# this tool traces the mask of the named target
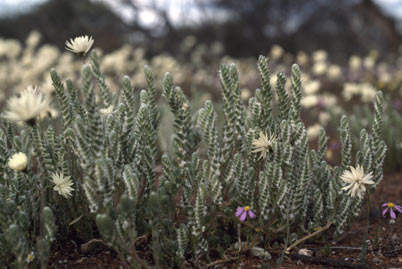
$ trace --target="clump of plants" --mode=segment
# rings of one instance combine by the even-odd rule
[[[385,159],[384,166],[385,171],[399,171],[402,167],[402,141],[400,133],[402,129],[402,117],[399,111],[400,109],[400,100],[391,101],[391,96],[385,96],[384,105],[383,128],[383,138],[387,146],[387,155]],[[359,107],[361,108],[356,107],[353,111],[353,115],[350,119],[352,138],[353,145],[358,145],[359,141],[359,133],[361,129],[367,127],[373,118],[372,108],[366,104]]]
[[[159,152],[157,135],[160,115],[157,104],[153,74],[148,66],[143,69],[148,86],[137,95],[128,76],[123,78],[121,91],[111,93],[99,65],[96,51],[91,51],[89,63],[83,66],[79,85],[61,78],[55,69],[51,74],[61,115],[59,120],[40,116],[43,104],[54,105],[33,88],[28,91],[39,100],[34,103],[39,109],[10,106],[0,125],[0,170],[0,195],[3,211],[0,229],[1,263],[6,264],[12,262],[21,267],[34,263],[46,266],[52,238],[66,236],[71,229],[87,240],[91,239],[99,232],[104,242],[116,250],[123,261],[135,268],[201,266],[228,255],[235,256],[257,249],[287,253],[306,240],[326,231],[337,237],[350,225],[359,212],[364,202],[364,193],[373,191],[382,178],[386,147],[382,137],[383,98],[381,92],[376,94],[371,130],[361,130],[359,151],[352,157],[352,145],[349,124],[346,115],[341,118],[339,131],[342,144],[342,162],[333,168],[325,160],[327,141],[325,130],[320,130],[317,150],[309,150],[309,139],[300,116],[302,89],[299,66],[293,64],[290,80],[290,91],[286,90],[286,78],[282,73],[278,73],[276,86],[270,85],[270,74],[266,57],[260,56],[257,65],[261,78],[261,86],[250,99],[247,106],[242,102],[236,65],[221,64],[219,73],[223,104],[223,115],[218,115],[211,101],[207,101],[199,111],[193,111],[181,88],[174,85],[172,74],[165,73],[162,94],[174,117],[172,142],[168,153]],[[9,158],[20,151],[26,158],[25,167],[10,164]],[[69,48],[84,56],[88,51],[87,47],[77,48],[72,44]],[[162,175],[156,175],[156,165],[162,165]],[[36,257],[27,259],[33,249]]]

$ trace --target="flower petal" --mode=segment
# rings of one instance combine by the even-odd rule
[[[389,207],[385,208],[382,212],[383,217],[385,217],[386,212],[387,214],[388,208]]]
[[[354,184],[352,183],[342,188],[342,190],[347,190],[351,188]]]
[[[402,207],[398,205],[394,205],[394,209],[395,209],[400,213],[402,213]]]
[[[365,179],[367,180],[362,180],[361,183],[364,184],[371,184],[369,185],[376,183],[374,181],[370,180],[369,180]]]
[[[245,212],[244,210],[240,217],[240,221],[243,221],[241,222],[245,221],[247,214],[246,210]]]
[[[384,203],[380,206],[384,206],[382,207],[387,206],[388,206],[388,203]]]
[[[252,219],[253,219],[257,216],[250,210],[248,212],[249,217]]]
[[[390,210],[390,214],[392,219],[395,219],[396,217],[395,213],[391,207]]]
[[[342,180],[347,183],[351,183],[355,182],[353,175],[350,171],[345,171],[341,177]]]
[[[359,189],[359,184],[354,184],[352,189],[351,190],[352,194],[354,194],[353,197],[355,196],[356,192],[357,192],[360,198],[361,192]]]
[[[239,217],[242,213],[244,210],[242,207],[238,207],[236,212],[235,215],[237,217]]]
[[[359,188],[354,194],[353,196],[353,192],[351,196],[351,197],[355,197],[357,192],[357,195],[360,199],[362,196],[362,192]]]

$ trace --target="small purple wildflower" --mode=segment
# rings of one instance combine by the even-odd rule
[[[395,219],[396,217],[396,213],[395,215],[394,209],[398,211],[400,213],[402,213],[402,207],[391,202],[387,203],[382,204],[383,207],[386,207],[382,212],[383,217],[385,217],[386,212],[387,214],[388,209],[390,209],[390,215],[392,219]]]
[[[247,216],[247,212],[249,217],[249,218],[253,219],[257,216],[251,211],[250,206],[246,206],[244,207],[238,207],[236,212],[235,215],[236,217],[240,217],[240,221],[242,222],[246,220]]]

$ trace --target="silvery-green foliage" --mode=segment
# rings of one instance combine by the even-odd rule
[[[181,224],[179,228],[175,231],[177,231],[177,235],[178,249],[176,254],[177,254],[179,258],[183,259],[185,254],[188,242],[187,228],[186,225],[182,224]]]
[[[353,145],[361,145],[361,129],[373,130],[373,133],[379,131],[379,135],[383,137],[384,141],[387,146],[387,153],[384,162],[384,169],[387,171],[394,171],[402,167],[402,137],[401,133],[402,127],[402,116],[397,105],[394,107],[390,94],[385,96],[384,100],[381,104],[375,105],[373,114],[372,106],[367,104],[360,106],[355,106],[351,113],[353,113],[349,119]],[[370,124],[376,122],[377,130],[370,126]],[[382,114],[382,110],[384,113],[383,117],[379,118],[378,113]],[[377,102],[376,98],[384,98],[377,96],[374,101]],[[377,155],[381,157],[381,154]],[[374,164],[374,159],[372,161]]]
[[[289,218],[292,232],[299,235],[304,231],[309,231],[322,226],[329,221],[335,226],[337,234],[342,233],[345,225],[349,225],[359,211],[362,204],[362,199],[350,198],[341,189],[344,185],[340,178],[341,174],[352,165],[352,147],[351,136],[347,116],[342,117],[339,128],[342,145],[342,164],[332,168],[324,159],[327,148],[327,139],[324,128],[320,130],[317,151],[308,149],[309,142],[305,127],[300,118],[301,83],[298,65],[292,66],[290,97],[285,89],[286,78],[279,73],[275,93],[269,82],[269,70],[265,57],[259,57],[258,68],[261,75],[262,89],[256,89],[256,96],[250,99],[247,118],[247,108],[238,100],[238,75],[234,66],[221,65],[220,78],[223,97],[223,111],[224,121],[221,129],[217,124],[217,117],[211,102],[207,101],[204,106],[198,113],[198,125],[204,142],[200,145],[206,147],[206,160],[202,162],[202,177],[193,184],[187,184],[188,180],[183,179],[183,205],[187,208],[188,224],[192,229],[193,241],[197,242],[198,250],[204,250],[200,245],[200,217],[205,207],[200,207],[200,183],[208,189],[207,196],[218,206],[222,203],[228,202],[238,206],[251,205],[260,217],[259,225],[263,226],[268,220],[279,227],[276,231],[282,231]],[[373,172],[376,184],[382,177],[382,164],[385,152],[385,144],[381,139],[382,94],[378,92],[375,105],[375,117],[372,134],[362,131],[360,150],[356,159],[358,164],[363,165],[366,173]],[[251,152],[253,139],[257,138],[260,130],[277,138],[271,148],[266,159],[258,160],[258,156]],[[177,120],[181,117],[177,112],[179,108],[178,104],[180,99],[174,96],[170,74],[169,79],[164,83],[170,86],[165,95]],[[188,212],[191,202],[189,198],[192,194],[196,199],[194,211]],[[176,139],[177,150],[181,150],[181,143],[187,142],[185,137],[180,141]],[[179,160],[186,165],[192,159],[185,160],[182,153]],[[176,129],[177,138],[181,138],[181,129]],[[217,208],[206,204],[207,211]],[[377,167],[373,167],[373,159],[378,159]],[[208,234],[203,232],[203,238],[208,241]],[[277,106],[272,102],[276,93]]]
[[[105,82],[105,78],[100,69],[97,53],[96,51],[93,51],[90,56],[92,61],[91,62],[91,66],[92,72],[97,81],[99,85],[101,101],[103,106],[106,107],[110,106],[111,104],[110,90],[109,89]]]
[[[55,218],[52,211],[49,207],[44,207],[42,211],[42,228],[41,235],[36,244],[37,255],[40,261],[42,269],[47,267],[47,266],[50,255],[51,242],[55,239],[56,226],[55,223]]]
[[[291,83],[291,92],[286,91],[286,77],[279,73],[275,92],[269,82],[269,70],[265,57],[259,57],[258,68],[261,75],[262,89],[256,89],[256,96],[250,99],[248,109],[243,105],[238,96],[238,76],[235,66],[222,64],[220,71],[220,78],[223,97],[223,110],[224,122],[221,129],[217,124],[217,116],[211,101],[207,101],[199,112],[197,125],[201,132],[203,141],[201,145],[206,147],[206,160],[202,162],[202,177],[192,185],[183,180],[183,199],[187,212],[191,203],[188,197],[195,194],[194,212],[187,214],[193,237],[199,251],[204,250],[202,240],[209,240],[208,232],[201,233],[202,213],[205,208],[212,214],[216,207],[207,204],[200,208],[200,202],[204,200],[203,194],[207,188],[207,195],[216,206],[226,202],[239,206],[251,205],[259,216],[259,225],[263,226],[268,221],[279,227],[276,231],[283,231],[289,219],[291,232],[300,235],[305,231],[312,231],[330,221],[335,226],[336,234],[342,233],[345,225],[349,225],[359,211],[362,204],[362,199],[349,197],[341,189],[344,185],[340,178],[341,174],[352,165],[352,142],[347,116],[342,117],[339,128],[342,145],[342,161],[340,166],[332,167],[324,160],[327,147],[327,139],[324,128],[319,131],[318,150],[309,150],[309,142],[305,127],[300,118],[301,83],[298,65],[292,66]],[[382,104],[382,94],[378,92],[375,104],[375,117],[372,134],[362,131],[360,150],[356,159],[358,164],[363,165],[366,173],[373,172],[376,185],[382,177],[382,164],[385,152],[385,143],[381,140]],[[276,139],[267,155],[266,159],[258,160],[257,154],[252,153],[252,142],[260,132],[273,135]],[[181,117],[178,112],[180,99],[174,95],[171,77],[169,79],[164,83],[170,86],[165,95],[177,120]],[[181,141],[176,139],[177,150],[181,150],[181,144],[186,142],[186,136]],[[184,165],[192,161],[183,159],[184,154],[179,154],[180,160]],[[176,129],[177,138],[182,138],[181,129]],[[276,93],[277,106],[273,101]],[[375,159],[379,161],[373,166]]]
[[[40,125],[27,126],[22,129],[9,122],[1,121],[0,126],[0,150],[2,156],[0,160],[1,171],[0,182],[0,247],[2,251],[0,262],[1,267],[11,266],[17,268],[26,268],[30,262],[26,260],[32,251],[36,259],[32,263],[46,266],[50,253],[50,249],[56,229],[55,220],[51,208],[43,206],[43,200],[47,194],[46,190],[50,188],[49,179],[49,169],[54,169],[55,158],[52,146],[54,142],[53,130],[49,128],[46,134],[42,133]],[[31,156],[31,151],[35,157],[29,158],[25,171],[14,171],[8,167],[8,158],[19,151]]]
[[[36,264],[40,263],[43,268],[46,268],[50,252],[51,243],[55,237],[56,228],[54,215],[49,207],[44,207],[41,213],[42,225],[38,238],[35,234],[36,233],[32,226],[32,218],[29,214],[31,210],[28,206],[29,200],[29,193],[21,192],[25,194],[16,201],[16,194],[9,186],[0,184],[0,248],[1,252],[0,257],[0,265],[3,269],[9,266],[13,268],[27,268],[29,263],[27,259],[28,255],[33,252],[36,259],[31,263]],[[32,243],[36,241],[36,246]]]
[[[341,189],[344,185],[339,176],[352,164],[353,157],[351,133],[347,116],[342,117],[339,128],[342,145],[342,163],[332,168],[324,159],[328,141],[324,128],[319,131],[317,150],[310,150],[306,128],[301,120],[301,72],[297,65],[292,65],[289,91],[285,74],[278,74],[277,85],[270,85],[270,74],[266,58],[261,56],[256,64],[261,77],[261,86],[246,106],[241,99],[239,74],[235,65],[221,64],[219,76],[222,93],[222,116],[212,101],[208,101],[197,111],[193,111],[189,101],[181,88],[174,85],[172,75],[168,73],[163,77],[162,94],[173,116],[173,138],[168,153],[160,153],[157,138],[160,115],[156,100],[156,88],[150,67],[144,67],[147,88],[136,91],[129,77],[122,78],[122,91],[112,93],[106,83],[95,50],[90,55],[90,63],[83,66],[79,84],[61,78],[55,69],[50,72],[61,113],[61,122],[42,121],[33,126],[20,127],[6,121],[0,121],[0,200],[2,204],[0,239],[1,262],[6,263],[11,260],[5,253],[10,253],[12,262],[25,266],[26,256],[34,246],[28,244],[34,236],[41,235],[36,248],[43,265],[46,261],[56,225],[62,235],[69,229],[76,229],[84,239],[92,239],[92,232],[87,229],[95,225],[105,242],[117,250],[121,258],[133,267],[144,266],[148,262],[135,250],[140,240],[152,256],[155,267],[173,267],[188,258],[200,261],[217,249],[228,249],[237,239],[229,232],[237,223],[234,213],[237,207],[250,206],[258,218],[250,222],[252,226],[261,230],[265,241],[278,239],[283,243],[288,229],[292,241],[330,222],[338,236],[349,225],[359,212],[364,199],[348,197]],[[372,130],[361,130],[355,164],[362,165],[366,173],[373,172],[375,185],[381,181],[386,147],[382,137],[382,94],[378,92],[375,103]],[[71,198],[64,199],[54,191],[51,175],[57,172],[72,178],[74,191]],[[21,151],[30,156],[27,171],[17,173],[6,166],[10,155]],[[273,138],[264,158],[252,150],[261,133]],[[31,222],[40,223],[41,212],[43,220],[40,229]],[[161,164],[161,176],[157,171],[157,163]],[[10,239],[10,231],[19,236]]]

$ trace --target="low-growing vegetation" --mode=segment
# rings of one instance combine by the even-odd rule
[[[204,267],[216,261],[249,253],[262,257],[274,253],[278,254],[278,264],[299,245],[315,237],[324,236],[335,241],[350,227],[383,177],[383,167],[388,145],[390,154],[400,155],[399,129],[389,127],[402,117],[392,108],[391,101],[367,83],[356,85],[345,84],[343,91],[345,105],[359,93],[363,102],[373,102],[374,106],[347,117],[348,109],[342,111],[334,94],[320,92],[320,85],[328,78],[333,84],[342,81],[342,68],[328,63],[325,52],[314,53],[311,69],[317,80],[303,76],[299,66],[279,62],[283,54],[280,47],[274,47],[271,52],[273,66],[278,70],[288,68],[290,72],[271,74],[267,58],[260,55],[252,72],[249,59],[231,65],[225,58],[219,68],[220,98],[211,90],[209,100],[202,94],[183,90],[174,83],[173,77],[178,76],[180,84],[197,83],[199,77],[212,84],[204,64],[190,75],[173,58],[171,63],[159,67],[156,59],[144,67],[139,84],[144,90],[134,86],[139,75],[138,69],[145,61],[136,61],[135,68],[127,58],[141,53],[128,47],[114,54],[99,56],[96,50],[89,51],[94,40],[86,36],[70,40],[66,45],[81,58],[73,63],[70,54],[64,54],[50,72],[51,85],[28,86],[17,94],[3,93],[9,96],[0,121],[0,249],[0,266],[17,268],[36,267],[46,268],[51,254],[51,246],[73,233],[84,241],[99,239],[116,251],[124,264],[134,268]],[[18,76],[25,76],[27,71],[39,73],[30,76],[42,82],[51,62],[42,69],[33,67],[38,36],[34,32],[27,41],[27,47],[22,54],[17,53],[5,63],[25,70]],[[330,141],[324,127],[332,120],[340,123],[338,128],[340,159],[332,158],[334,132]],[[260,82],[256,91],[242,88],[243,75],[255,85],[256,73]],[[118,74],[108,74],[107,58],[114,64],[116,58],[120,59]],[[393,219],[401,207],[389,202],[383,205]],[[350,75],[360,71],[356,58],[352,58]],[[367,243],[363,239],[360,261],[365,262]],[[296,59],[307,67],[307,55],[301,53]],[[302,120],[302,109],[317,115]],[[366,58],[365,67],[373,68],[375,58]],[[5,82],[19,88],[23,85],[11,79]],[[168,70],[161,82],[153,78]],[[398,167],[400,159],[394,158],[389,163]],[[121,75],[126,71],[131,71],[130,77]],[[328,77],[321,79],[324,71]],[[125,50],[130,56],[122,55]]]

